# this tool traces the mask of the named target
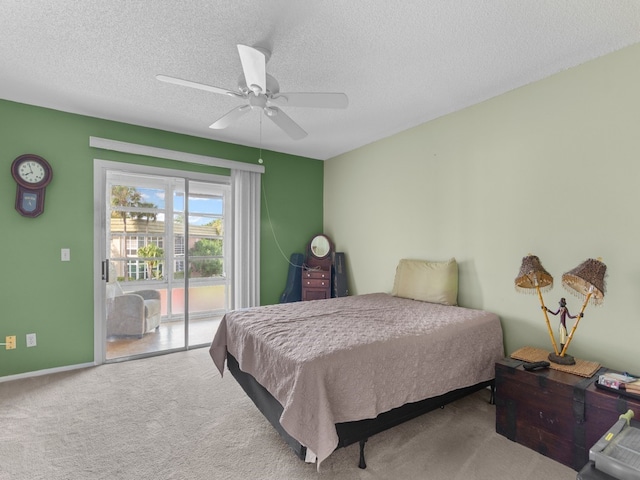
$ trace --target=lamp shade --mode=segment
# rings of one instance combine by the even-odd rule
[[[562,284],[568,291],[579,296],[586,296],[591,293],[589,301],[595,305],[599,305],[603,303],[605,292],[605,283],[606,265],[599,260],[592,259],[588,259],[568,272],[564,273],[562,277]]]
[[[528,255],[522,259],[521,267],[518,275],[515,280],[515,284],[516,290],[525,293],[535,293],[531,290],[539,287],[541,291],[549,291],[553,286],[553,277],[545,270],[537,256],[533,255]]]

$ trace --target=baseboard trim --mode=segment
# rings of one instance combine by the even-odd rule
[[[90,363],[78,364],[74,365],[59,367],[28,372],[0,377],[0,383],[16,380],[40,376],[74,370],[97,366],[92,362]]]

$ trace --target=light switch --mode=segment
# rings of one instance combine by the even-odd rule
[[[70,261],[70,249],[68,248],[62,248],[61,251],[61,261]]]

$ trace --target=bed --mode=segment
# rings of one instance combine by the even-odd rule
[[[406,297],[398,286],[398,273],[392,294],[379,293],[257,307],[229,312],[222,320],[211,345],[210,354],[221,375],[225,365],[261,411],[300,458],[321,464],[336,448],[360,442],[360,466],[364,469],[364,442],[372,435],[493,383],[495,362],[503,357],[502,331],[499,318],[493,313],[456,306],[451,300],[439,303]]]

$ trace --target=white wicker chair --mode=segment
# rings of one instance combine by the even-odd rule
[[[107,337],[134,336],[140,337],[159,328],[161,319],[161,306],[160,293],[155,290],[143,290],[125,293],[117,281],[110,281],[107,287],[108,291],[107,298]]]

